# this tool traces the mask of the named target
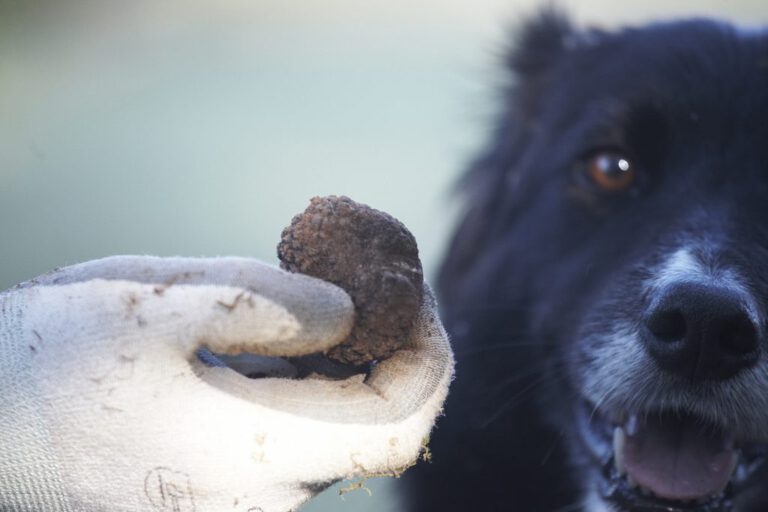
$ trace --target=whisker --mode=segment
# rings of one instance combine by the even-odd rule
[[[492,311],[501,310],[514,313],[518,312],[523,313],[529,313],[535,310],[533,307],[529,305],[510,302],[490,302],[482,303],[463,304],[449,310],[453,314],[465,312],[486,311]]]
[[[545,465],[553,453],[561,439],[562,439],[565,433],[565,426],[559,430],[557,437],[555,437],[550,446],[545,453],[544,456],[540,462],[540,465]]]
[[[541,377],[546,377],[548,371],[557,370],[566,363],[557,361],[559,362],[549,363],[540,361],[536,364],[532,364],[523,369],[519,369],[512,373],[506,378],[499,382],[489,390],[489,393],[495,393],[503,391],[509,385],[514,384],[531,377],[532,376],[540,374]]]
[[[553,512],[573,512],[581,510],[583,506],[582,500],[580,499],[572,503],[559,508]]]
[[[538,341],[509,341],[511,342],[506,342],[469,348],[464,350],[456,351],[456,356],[461,356],[481,354],[489,352],[504,350],[517,348],[540,347],[554,347],[559,345],[553,343],[549,343]]]
[[[544,374],[537,378],[514,394],[498,408],[496,412],[491,415],[486,421],[481,424],[481,428],[486,428],[510,408],[520,402],[523,397],[534,389],[548,380],[551,376],[547,374]]]

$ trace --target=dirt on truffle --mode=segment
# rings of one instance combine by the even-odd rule
[[[423,291],[423,274],[415,238],[402,223],[393,217],[343,196],[313,197],[307,209],[293,218],[291,225],[284,229],[278,251],[282,268],[323,279],[339,286],[349,293],[355,305],[356,319],[353,329],[347,340],[329,351],[328,356],[334,360],[356,365],[388,357],[405,343],[415,322],[421,304]]]

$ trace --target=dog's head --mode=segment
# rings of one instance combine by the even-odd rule
[[[460,304],[497,302],[497,315],[514,315],[529,341],[542,344],[532,349],[551,375],[541,403],[554,425],[562,429],[590,511],[748,511],[768,509],[768,337],[768,38],[764,33],[739,31],[723,24],[701,20],[659,24],[617,32],[575,31],[561,16],[549,13],[529,25],[508,62],[515,75],[505,97],[506,107],[489,148],[466,179],[469,209],[441,275],[449,323],[457,330],[473,329],[474,318]]]

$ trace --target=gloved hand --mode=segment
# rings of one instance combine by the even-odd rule
[[[268,378],[249,379],[227,367],[206,366],[195,355],[200,347],[231,354],[243,351],[264,356],[294,356],[323,351],[343,340],[352,326],[354,308],[346,292],[328,283],[241,258],[193,259],[122,256],[94,261],[54,271],[0,294],[0,511],[48,512],[61,511],[275,512],[291,510],[334,481],[347,477],[398,473],[415,461],[443,403],[453,368],[452,355],[429,292],[407,348],[376,365],[364,381],[361,375],[341,380]]]

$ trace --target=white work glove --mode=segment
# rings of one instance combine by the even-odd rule
[[[352,327],[355,310],[346,292],[328,283],[241,258],[193,259],[122,256],[103,259],[54,271],[0,294],[0,510],[4,512],[128,512],[276,512],[292,510],[334,481],[354,476],[397,474],[415,461],[442,405],[453,370],[452,355],[428,288],[419,320],[404,350],[375,365],[365,380],[360,375],[341,380],[270,378],[249,379],[229,368],[205,365],[195,354],[202,347],[228,355],[244,351],[263,356],[295,356],[324,351],[344,340]],[[275,359],[275,369],[289,363]]]

